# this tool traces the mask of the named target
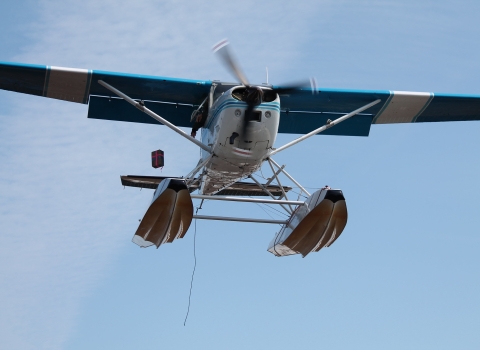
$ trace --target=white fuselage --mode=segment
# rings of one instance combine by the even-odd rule
[[[247,104],[231,94],[240,87],[236,87],[225,92],[213,102],[201,134],[202,142],[212,148],[214,156],[207,162],[201,175],[202,180],[200,193],[205,194],[213,194],[258,170],[262,163],[266,159],[274,144],[278,131],[280,112],[280,101],[278,96],[271,102],[263,102],[255,108],[255,119],[249,122],[245,131],[244,121]],[[202,159],[206,159],[210,155],[202,150]]]

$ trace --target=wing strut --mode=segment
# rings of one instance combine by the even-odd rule
[[[253,177],[253,175],[250,175],[249,178],[250,178],[266,193],[275,200],[276,200],[275,196],[262,185],[258,180]],[[291,214],[294,212],[290,210],[282,204],[281,205],[281,206],[287,213]],[[285,192],[283,191],[282,191],[283,193]]]
[[[134,106],[141,111],[145,113],[162,124],[168,127],[182,136],[194,143],[198,146],[211,154],[212,154],[212,149],[189,135],[179,128],[158,115],[149,109],[144,106],[143,101],[139,102],[134,100],[125,94],[108,84],[102,80],[98,80],[98,83],[115,94]]]
[[[302,191],[308,196],[312,195],[299,183],[288,173],[284,170],[284,164],[282,167],[271,158],[268,159],[279,169],[280,173],[281,172],[295,184],[299,187],[301,191]]]
[[[273,155],[302,141],[310,137],[326,130],[346,120],[379,103],[382,100],[378,99],[358,109],[332,121],[329,120],[325,125],[305,135],[270,152],[268,156],[273,156]]]

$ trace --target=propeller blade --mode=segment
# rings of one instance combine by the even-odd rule
[[[272,90],[281,95],[282,94],[288,94],[302,89],[309,88],[312,90],[312,94],[317,94],[318,92],[318,88],[316,79],[313,77],[308,80],[301,81],[274,88]]]
[[[225,39],[213,46],[212,51],[218,54],[222,61],[230,71],[237,79],[241,83],[246,86],[250,85],[246,77],[228,47],[229,43],[227,39]]]
[[[248,124],[252,119],[253,111],[255,106],[251,104],[250,103],[245,111],[245,113],[242,128],[241,139],[243,139],[245,141],[250,141],[250,135],[248,131]]]
[[[246,110],[245,109],[245,114],[243,122],[242,133],[242,137],[244,141],[251,141],[249,132],[248,128],[249,122],[253,120],[254,112],[255,107],[262,103],[264,93],[261,88],[254,86],[250,87],[246,87],[243,98],[242,100],[246,102],[248,106]]]

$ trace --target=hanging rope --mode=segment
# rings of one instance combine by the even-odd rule
[[[191,279],[191,283],[189,295],[187,312],[186,315],[184,322],[184,326],[185,326],[188,318],[191,302],[191,297],[192,293],[194,276],[196,268],[197,261],[196,258],[196,234],[197,230],[196,227],[197,219],[195,219],[194,228],[195,226],[194,235],[193,253],[194,255],[194,266]],[[203,199],[200,207],[197,207],[195,214],[196,216],[198,212],[198,211],[203,203]]]

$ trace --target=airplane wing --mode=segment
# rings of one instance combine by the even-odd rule
[[[89,105],[88,118],[157,124],[158,122],[119,99],[99,84],[97,80],[103,80],[131,97],[144,100],[147,107],[177,126],[191,127],[190,117],[192,112],[207,96],[212,85],[212,81],[177,79],[161,77],[49,66],[0,62],[0,89],[57,99]],[[279,132],[286,133],[305,134],[325,124],[329,118],[333,120],[377,99],[381,102],[344,122],[321,133],[331,135],[368,136],[371,124],[480,120],[480,96],[377,90],[364,90],[319,89],[319,94],[312,94],[310,89],[301,89],[280,94],[281,104],[281,115]],[[234,86],[228,83],[215,82],[226,87]],[[273,87],[282,90],[279,86]]]
[[[378,99],[382,101],[381,102],[346,121],[322,133],[332,135],[368,136],[372,124],[410,123],[429,122],[480,120],[480,95],[460,95],[417,92],[394,91],[382,90],[374,91],[327,89],[319,89],[319,94],[312,94],[311,90],[297,90],[285,95],[280,95],[281,103],[281,115],[279,132],[305,134],[325,124],[328,119],[333,120]]]
[[[92,70],[36,65],[0,62],[0,89],[29,94],[84,104],[89,104],[88,118],[159,124],[143,113],[130,106],[123,100],[112,97],[112,93],[99,84],[97,80],[103,80],[133,98],[144,100],[147,107],[176,125],[187,127],[191,126],[190,117],[194,107],[202,103],[208,94],[212,83],[210,81],[177,79],[154,76],[138,75]]]

